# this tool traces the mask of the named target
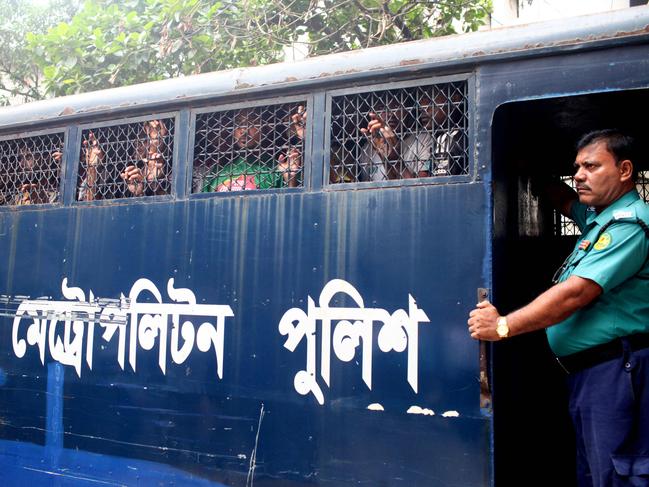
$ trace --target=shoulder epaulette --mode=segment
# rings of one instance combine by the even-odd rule
[[[631,207],[627,207],[627,208],[614,211],[613,214],[613,219],[617,221],[620,220],[635,220],[637,216],[635,208]]]

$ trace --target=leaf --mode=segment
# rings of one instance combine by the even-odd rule
[[[56,66],[50,65],[52,66],[47,66],[43,69],[43,73],[47,79],[52,79],[56,76],[58,69]]]
[[[71,27],[67,24],[65,23],[61,23],[56,26],[55,31],[57,35],[63,37],[69,32],[70,28]]]
[[[69,69],[73,68],[77,63],[77,58],[74,56],[69,56],[64,62],[64,66]]]
[[[101,30],[99,29],[95,29],[95,31],[99,31],[95,34],[94,39],[94,45],[98,50],[102,50],[105,48],[106,44],[105,40],[101,34]]]
[[[203,34],[195,36],[194,35],[193,40],[194,42],[198,42],[203,44],[207,44],[211,43],[212,37],[206,34]]]
[[[126,22],[131,23],[133,23],[137,21],[138,19],[138,13],[135,11],[130,11],[126,16],[125,18]]]
[[[170,52],[175,53],[182,47],[183,43],[182,39],[178,39],[173,42]]]

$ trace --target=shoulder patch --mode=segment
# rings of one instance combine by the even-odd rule
[[[606,248],[611,244],[612,240],[611,234],[607,232],[606,232],[602,234],[594,245],[594,250],[602,250]]]
[[[617,210],[613,212],[613,217],[615,220],[628,219],[635,219],[636,215],[636,213],[634,209],[627,209],[623,210]]]

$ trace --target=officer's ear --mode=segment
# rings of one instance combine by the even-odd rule
[[[631,160],[626,159],[621,161],[620,161],[618,165],[618,169],[620,173],[620,180],[625,183],[627,180],[631,180],[633,175],[633,164]]]

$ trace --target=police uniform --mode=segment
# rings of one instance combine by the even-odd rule
[[[562,267],[559,282],[575,276],[595,281],[604,291],[596,300],[560,323],[547,329],[548,340],[560,364],[569,372],[570,410],[577,436],[578,479],[580,487],[649,486],[649,227],[649,208],[635,190],[625,194],[598,214],[594,210],[576,202],[572,208],[572,217],[583,235]]]

